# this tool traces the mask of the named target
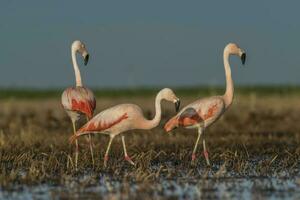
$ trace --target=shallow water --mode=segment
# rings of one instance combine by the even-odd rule
[[[139,183],[132,183],[116,181],[105,178],[100,178],[100,180],[92,185],[86,186],[78,184],[74,181],[66,186],[53,186],[45,184],[34,186],[19,186],[9,190],[0,190],[0,199],[18,199],[22,200],[33,199],[63,199],[65,198],[78,199],[148,199],[152,198],[159,199],[197,199],[201,198],[208,199],[253,199],[257,198],[272,199],[300,199],[300,177],[288,179],[286,178],[230,178],[212,179],[190,180],[181,180],[163,179],[159,182]]]

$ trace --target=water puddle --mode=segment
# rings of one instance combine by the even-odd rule
[[[0,194],[0,199],[18,199],[22,200],[37,199],[70,199],[68,198],[77,199],[147,199],[151,198],[158,199],[167,199],[171,198],[180,199],[197,199],[201,198],[208,199],[254,199],[258,198],[271,199],[300,199],[300,177],[291,179],[283,178],[230,178],[212,179],[190,180],[181,180],[163,179],[157,182],[133,183],[110,180],[106,177],[103,177],[94,184],[85,186],[74,181],[72,184],[61,186],[56,186],[45,184],[34,186],[19,186],[9,190],[5,190],[1,189]]]

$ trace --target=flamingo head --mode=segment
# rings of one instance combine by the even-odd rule
[[[163,89],[159,92],[160,98],[165,100],[168,101],[173,102],[175,105],[175,109],[177,113],[180,107],[180,101],[179,99],[172,90],[168,88],[165,88]]]
[[[75,40],[72,44],[72,51],[79,52],[83,58],[84,60],[84,65],[87,65],[89,59],[89,55],[85,45],[84,43],[78,40]]]
[[[240,57],[243,65],[245,64],[246,58],[246,54],[244,50],[240,48],[237,44],[233,43],[229,43],[225,48],[224,51],[228,52],[229,54],[236,55]]]

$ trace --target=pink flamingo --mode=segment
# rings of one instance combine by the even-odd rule
[[[96,101],[93,92],[87,88],[83,87],[81,77],[80,71],[77,62],[76,57],[76,53],[79,52],[84,59],[84,65],[87,65],[89,59],[89,55],[84,44],[80,41],[77,40],[72,43],[71,50],[72,60],[75,73],[76,83],[76,87],[70,87],[65,90],[64,91],[61,98],[62,105],[65,110],[71,119],[73,127],[74,134],[76,134],[76,123],[82,116],[86,116],[87,120],[91,119],[96,106]],[[93,150],[91,136],[89,135],[88,139],[93,163],[94,165]],[[77,170],[78,154],[78,142],[76,139],[76,143],[75,164]]]
[[[77,132],[77,133],[70,138],[70,144],[80,136],[91,133],[97,133],[106,134],[110,136],[109,144],[108,144],[104,158],[104,166],[106,166],[108,160],[108,156],[112,142],[114,137],[126,131],[137,129],[141,129],[148,130],[153,128],[157,126],[161,119],[161,101],[166,100],[175,103],[176,112],[179,110],[180,102],[171,89],[165,88],[160,91],[157,95],[155,101],[155,109],[156,113],[154,118],[151,120],[146,119],[143,114],[142,109],[136,105],[132,104],[121,104],[107,109],[101,112],[95,116],[81,128]],[[127,152],[125,142],[125,138],[126,137],[122,136],[122,141],[125,159],[134,166],[134,163],[128,155]]]
[[[201,134],[204,133],[205,128],[206,128],[218,120],[221,115],[227,110],[232,103],[233,99],[234,91],[233,81],[231,75],[231,69],[229,63],[229,55],[238,55],[241,59],[244,65],[246,57],[246,53],[235,44],[231,43],[226,46],[224,50],[223,57],[224,64],[226,77],[226,93],[222,96],[216,96],[200,99],[188,105],[181,110],[177,115],[172,118],[166,123],[164,128],[168,132],[178,127],[193,128],[198,128],[198,136],[193,150],[192,157],[192,163],[196,157],[196,151]],[[205,143],[205,139],[203,137],[203,148],[204,154],[207,164],[210,165],[208,154]]]

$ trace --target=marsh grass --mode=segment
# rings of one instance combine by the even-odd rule
[[[46,183],[52,185],[68,185],[74,180],[82,185],[96,185],[101,178],[106,177],[120,181],[124,184],[135,182],[152,183],[162,179],[180,180],[213,179],[236,177],[288,177],[299,176],[300,160],[300,95],[284,96],[271,95],[261,98],[255,94],[241,94],[236,96],[235,102],[225,116],[207,130],[205,134],[210,155],[212,166],[207,168],[202,152],[202,145],[198,146],[197,161],[193,166],[190,162],[192,149],[196,138],[196,130],[176,129],[170,134],[165,133],[162,128],[163,124],[174,114],[173,105],[164,103],[162,122],[160,126],[150,131],[131,131],[125,134],[128,151],[135,163],[135,167],[128,164],[124,159],[120,136],[113,143],[107,168],[103,168],[103,157],[108,141],[108,137],[99,134],[94,136],[95,154],[95,166],[93,166],[87,143],[84,138],[80,138],[79,170],[75,172],[73,146],[68,143],[68,138],[72,135],[71,123],[61,107],[59,99],[50,98],[27,100],[3,99],[0,103],[0,186],[6,188],[18,184],[34,185]],[[99,98],[97,102],[97,110],[99,111],[112,105],[129,101],[140,105],[144,110],[145,115],[150,118],[154,115],[154,97],[131,96],[118,98],[106,97]],[[193,101],[195,96],[182,96],[183,105]],[[82,178],[89,174],[88,178]]]
[[[37,88],[33,89],[17,88],[0,88],[0,99],[41,99],[56,98],[60,98],[63,89],[41,89]],[[235,88],[236,93],[242,95],[246,95],[267,96],[271,95],[280,96],[300,95],[300,86],[285,85],[287,86],[278,85],[262,86],[254,86],[244,86]],[[109,89],[101,88],[103,89],[96,88],[92,88],[95,95],[99,97],[103,97],[103,96],[107,98],[112,97],[132,97],[130,96],[139,97],[150,97],[155,96],[162,87],[153,88],[141,87],[142,88],[120,89],[122,88]],[[224,92],[224,87],[210,86],[204,86],[200,87],[182,87],[174,88],[172,87],[178,96],[192,97],[195,96],[206,96],[220,94]]]

